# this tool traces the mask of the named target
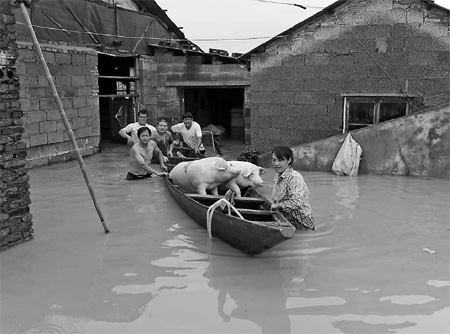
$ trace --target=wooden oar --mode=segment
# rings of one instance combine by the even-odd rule
[[[76,156],[83,174],[86,183],[91,196],[94,203],[95,208],[100,218],[100,220],[106,233],[109,233],[109,229],[106,225],[95,196],[94,191],[90,183],[88,175],[87,175],[83,159],[81,155],[72,130],[69,123],[67,118],[61,101],[44,57],[35,33],[30,19],[23,0],[18,0],[20,7],[28,28],[32,37],[33,42],[40,61],[44,70],[46,77],[51,88],[54,99],[57,105],[64,125],[67,131],[71,141],[76,153]]]

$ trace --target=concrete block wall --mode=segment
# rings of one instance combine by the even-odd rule
[[[342,133],[343,111],[343,93],[371,93],[378,94],[405,93],[416,94],[414,106],[416,111],[440,105],[450,101],[450,45],[449,24],[450,12],[433,7],[420,0],[355,0],[345,2],[332,13],[325,13],[310,22],[300,26],[284,38],[280,38],[267,46],[264,53],[254,53],[251,58],[251,115],[251,142],[259,151],[266,151],[275,145],[285,145],[292,146]]]
[[[352,136],[362,149],[362,153],[359,170],[359,174],[380,174],[444,178],[450,178],[450,103],[431,109],[358,130],[351,131]],[[331,172],[333,163],[340,148],[347,134],[341,134],[324,139],[292,147],[294,154],[294,168],[300,170]],[[271,166],[271,153],[265,153],[260,157],[259,161],[262,166]]]
[[[156,56],[157,66],[157,71],[156,75],[158,88],[157,94],[158,106],[157,104],[158,113],[175,118],[180,116],[181,108],[181,99],[184,96],[180,96],[181,92],[178,87],[166,86],[170,76],[180,76],[187,72],[188,65],[187,64],[188,61],[192,61],[197,64],[202,59],[199,57],[188,58],[185,56],[174,56],[169,52],[161,54],[160,53]]]
[[[33,44],[29,42],[21,41],[18,45],[19,56],[17,62],[17,71],[20,81],[20,101],[23,112],[24,129],[23,140],[26,145],[28,156],[28,167],[33,167],[75,159],[75,153],[64,125],[42,66],[38,60]],[[44,57],[48,66],[71,127],[82,155],[89,155],[99,151],[100,133],[100,120],[98,90],[97,54],[90,48],[68,46],[63,44],[41,44]]]
[[[16,60],[18,55],[14,27],[15,20],[10,0],[0,0],[0,10],[2,14],[0,18],[0,251],[33,238],[32,217],[29,206],[31,202],[29,190],[29,178],[27,174],[26,161],[27,153],[25,144],[22,140],[24,128],[23,115],[19,102],[19,92],[20,88]]]

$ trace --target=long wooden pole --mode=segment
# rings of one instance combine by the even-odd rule
[[[104,229],[106,234],[110,232],[105,222],[99,206],[96,199],[94,191],[90,183],[89,178],[86,171],[83,159],[81,155],[72,130],[67,118],[60,98],[57,91],[51,75],[41,49],[35,33],[30,19],[23,0],[18,0],[23,15],[30,32],[35,48],[49,84],[51,88],[54,99],[57,105],[64,125],[67,131],[71,141],[76,153],[76,156],[83,174],[84,178],[93,201],[94,205]]]

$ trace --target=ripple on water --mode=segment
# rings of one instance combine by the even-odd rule
[[[425,283],[428,285],[433,286],[438,288],[445,287],[450,287],[450,281],[434,280],[430,280]]]
[[[17,334],[68,334],[83,333],[87,333],[86,329],[88,325],[87,320],[65,315],[52,314],[45,317],[42,325],[30,327],[28,328],[15,333]]]
[[[388,296],[380,298],[379,301],[382,302],[387,301],[393,303],[391,304],[406,305],[416,305],[425,304],[436,300],[436,298],[430,296],[420,295],[397,295],[395,296]]]
[[[18,334],[62,334],[67,333],[64,328],[59,327],[54,325],[42,325],[30,328],[29,328],[19,332],[16,333]],[[75,333],[77,332],[73,332],[71,333]]]
[[[286,308],[288,309],[303,308],[307,307],[328,306],[335,306],[342,305],[346,304],[346,299],[339,297],[331,296],[325,297],[326,296],[322,297],[315,298],[295,297],[288,297],[286,303]]]

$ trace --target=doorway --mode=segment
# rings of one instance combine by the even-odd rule
[[[225,137],[229,139],[244,140],[244,88],[211,88],[184,88],[184,111],[192,113],[195,120],[199,123],[202,128],[211,124],[221,126],[226,129]]]
[[[128,124],[136,121],[136,117],[135,112],[137,103],[136,100],[138,96],[136,89],[138,77],[136,71],[136,57],[132,56],[119,56],[99,54],[98,62],[99,78],[99,101],[100,117],[101,139],[102,142],[126,143],[126,139],[122,138],[118,133],[120,129],[124,127]]]

